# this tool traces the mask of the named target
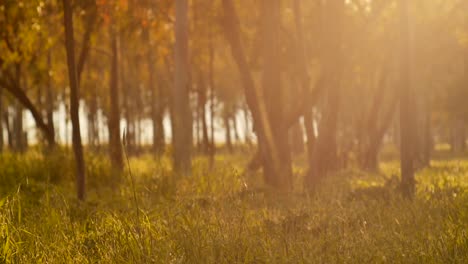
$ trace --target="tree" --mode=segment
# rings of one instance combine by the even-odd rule
[[[260,144],[260,150],[262,154],[263,169],[267,182],[277,187],[288,188],[292,186],[292,176],[291,153],[288,140],[288,131],[289,127],[286,121],[287,116],[284,99],[285,95],[284,87],[281,86],[282,78],[281,59],[281,36],[280,32],[281,24],[281,0],[262,0],[262,15],[263,19],[262,23],[263,39],[262,47],[263,55],[262,92],[267,112],[267,121],[271,127],[270,131],[265,129],[265,135],[267,144]]]
[[[75,53],[74,55],[75,47],[73,21],[73,11],[70,0],[63,0],[64,16],[65,40],[69,81],[70,87],[70,113],[72,124],[72,140],[75,159],[76,171],[77,195],[79,200],[85,200],[85,164],[80,130],[79,111],[79,90],[75,60]]]
[[[174,71],[174,87],[172,90],[172,125],[173,129],[172,134],[174,167],[177,172],[183,174],[190,173],[191,167],[192,133],[192,118],[189,103],[189,83],[188,60],[188,0],[176,0],[175,5],[175,12],[176,16],[175,27],[175,37],[174,60],[175,64]]]
[[[115,25],[110,24],[109,27],[110,27],[111,53],[112,54],[111,61],[110,86],[109,90],[110,106],[109,121],[108,125],[109,133],[109,151],[112,165],[114,169],[118,172],[123,172],[123,161],[122,146],[120,138],[120,124],[119,95],[120,94],[119,87],[119,65],[118,42],[118,33],[115,29]]]
[[[343,24],[345,12],[344,13],[345,4],[343,0],[334,0],[326,2],[322,9],[323,23],[329,22],[329,30],[322,32],[323,40],[320,61],[323,73],[322,80],[319,85],[326,85],[325,96],[325,105],[323,111],[323,116],[319,124],[319,133],[316,140],[309,166],[309,171],[307,177],[308,186],[313,186],[318,180],[336,169],[338,157],[337,154],[337,141],[338,119],[340,103],[340,90],[342,83],[343,60],[342,59],[343,53],[342,46]]]
[[[399,47],[400,51],[399,55],[400,65],[399,63],[400,83],[400,129],[401,141],[400,146],[401,174],[402,180],[401,185],[404,195],[408,197],[413,197],[415,190],[414,167],[413,161],[414,157],[414,150],[413,146],[414,142],[414,129],[412,125],[413,119],[413,111],[412,107],[414,103],[412,99],[411,81],[410,78],[411,74],[410,55],[409,30],[409,4],[407,0],[399,0],[399,7],[400,45]]]

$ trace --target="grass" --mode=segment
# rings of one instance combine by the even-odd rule
[[[88,156],[88,201],[83,204],[76,202],[72,169],[73,164],[70,155],[60,152],[46,158],[36,153],[31,153],[21,156],[6,154],[0,157],[0,252],[0,263],[468,263],[468,160],[444,160],[434,161],[431,168],[419,172],[417,198],[413,201],[402,199],[396,189],[398,180],[389,176],[398,172],[398,163],[392,162],[382,163],[382,173],[377,175],[354,170],[343,171],[328,178],[312,193],[302,191],[299,175],[296,190],[290,194],[278,193],[261,185],[260,175],[246,175],[241,172],[246,162],[244,154],[218,156],[213,169],[203,157],[194,161],[194,176],[175,180],[166,157],[156,161],[149,157],[132,158],[130,162],[136,183],[135,187],[139,211],[136,209],[129,177],[119,186],[111,184],[113,177],[105,156]],[[305,169],[299,165],[295,169],[297,175]]]

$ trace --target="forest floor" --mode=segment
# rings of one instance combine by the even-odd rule
[[[381,173],[366,173],[356,170],[348,170],[329,177],[312,193],[302,191],[300,176],[297,176],[294,193],[278,193],[261,185],[261,175],[244,175],[243,170],[248,154],[218,155],[212,169],[206,159],[198,157],[194,163],[194,172],[191,177],[174,180],[167,158],[157,161],[149,157],[131,158],[130,163],[133,177],[126,173],[120,184],[115,184],[105,157],[87,156],[88,190],[87,203],[79,204],[75,198],[72,156],[63,152],[45,157],[34,152],[23,155],[3,154],[0,158],[0,263],[468,263],[468,159],[439,159],[432,162],[431,167],[417,173],[417,197],[412,201],[402,198],[397,190],[398,179],[389,175],[398,175],[398,162],[381,163]],[[295,175],[301,175],[305,169],[299,161],[294,170]]]

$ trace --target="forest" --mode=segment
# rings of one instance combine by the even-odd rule
[[[468,72],[468,0],[0,0],[0,263],[468,263]]]

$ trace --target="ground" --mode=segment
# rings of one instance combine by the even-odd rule
[[[87,156],[88,195],[86,203],[78,203],[75,198],[71,153],[63,151],[46,157],[33,151],[23,156],[4,154],[0,159],[0,195],[0,263],[13,263],[468,263],[468,161],[463,158],[438,159],[431,162],[431,167],[418,172],[417,179],[418,185],[416,198],[412,201],[402,198],[398,191],[398,163],[391,161],[381,163],[381,173],[367,173],[354,169],[343,171],[327,178],[313,192],[305,192],[301,187],[301,175],[305,168],[299,161],[295,168],[296,182],[294,192],[286,194],[262,186],[260,175],[248,175],[243,172],[248,154],[220,155],[211,169],[206,158],[198,157],[194,163],[194,176],[177,178],[171,172],[167,157],[157,161],[148,156],[132,158],[120,183],[116,184],[105,156]]]

